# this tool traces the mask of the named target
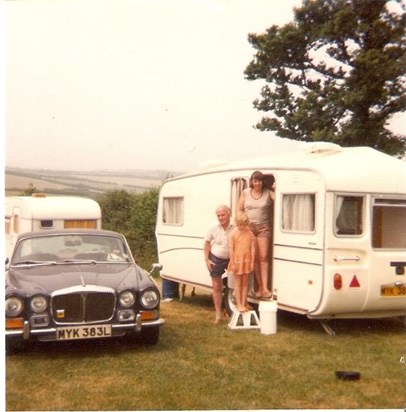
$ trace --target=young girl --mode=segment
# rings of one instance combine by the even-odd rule
[[[230,236],[229,241],[230,262],[228,270],[234,274],[234,293],[237,309],[240,312],[245,312],[249,310],[247,301],[249,280],[249,275],[254,269],[256,248],[255,237],[249,227],[249,219],[245,213],[240,213],[235,220],[236,227]]]

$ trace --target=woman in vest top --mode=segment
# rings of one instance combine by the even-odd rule
[[[270,220],[270,215],[272,212],[275,195],[275,184],[273,184],[271,190],[264,188],[264,176],[261,171],[256,171],[251,175],[249,188],[243,190],[238,203],[238,210],[246,213],[250,220],[250,227],[256,239],[257,255],[255,270],[255,275],[258,286],[258,289],[255,294],[255,298],[271,299],[272,293],[268,288],[269,251],[271,235]]]

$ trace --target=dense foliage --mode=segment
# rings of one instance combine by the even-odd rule
[[[123,190],[112,191],[107,193],[98,199],[102,212],[102,225],[104,229],[116,231],[125,235],[135,259],[144,269],[149,269],[152,263],[157,261],[157,254],[155,234],[155,230],[159,190],[154,188],[139,194],[132,194]]]
[[[250,34],[248,40],[256,51],[255,56],[244,72],[248,80],[264,79],[266,83],[261,92],[261,99],[254,100],[254,108],[268,113],[257,125],[257,129],[275,131],[278,136],[303,141],[330,141],[345,146],[367,145],[392,155],[403,156],[406,148],[406,136],[393,134],[386,126],[395,113],[406,111],[406,69],[405,4],[400,0],[304,0],[302,6],[294,10],[294,21],[281,27],[272,26],[263,34]]]

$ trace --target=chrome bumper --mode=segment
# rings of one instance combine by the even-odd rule
[[[5,331],[6,338],[16,338],[20,337],[25,340],[28,340],[32,338],[37,338],[40,340],[45,340],[49,341],[56,340],[57,327],[45,328],[30,328],[28,321],[25,321],[22,329],[10,329]],[[165,323],[165,319],[160,319],[144,321],[141,320],[141,316],[139,313],[136,318],[135,322],[131,323],[119,324],[116,323],[111,325],[113,333],[111,337],[122,336],[128,332],[131,333],[139,333],[144,328],[161,326]],[[89,324],[89,326],[93,326],[96,324]]]

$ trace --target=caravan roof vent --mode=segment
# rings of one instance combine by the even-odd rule
[[[341,146],[337,144],[328,142],[310,142],[312,143],[308,143],[310,147],[309,148],[308,153],[326,154],[330,154],[338,152],[340,152],[343,150]]]

